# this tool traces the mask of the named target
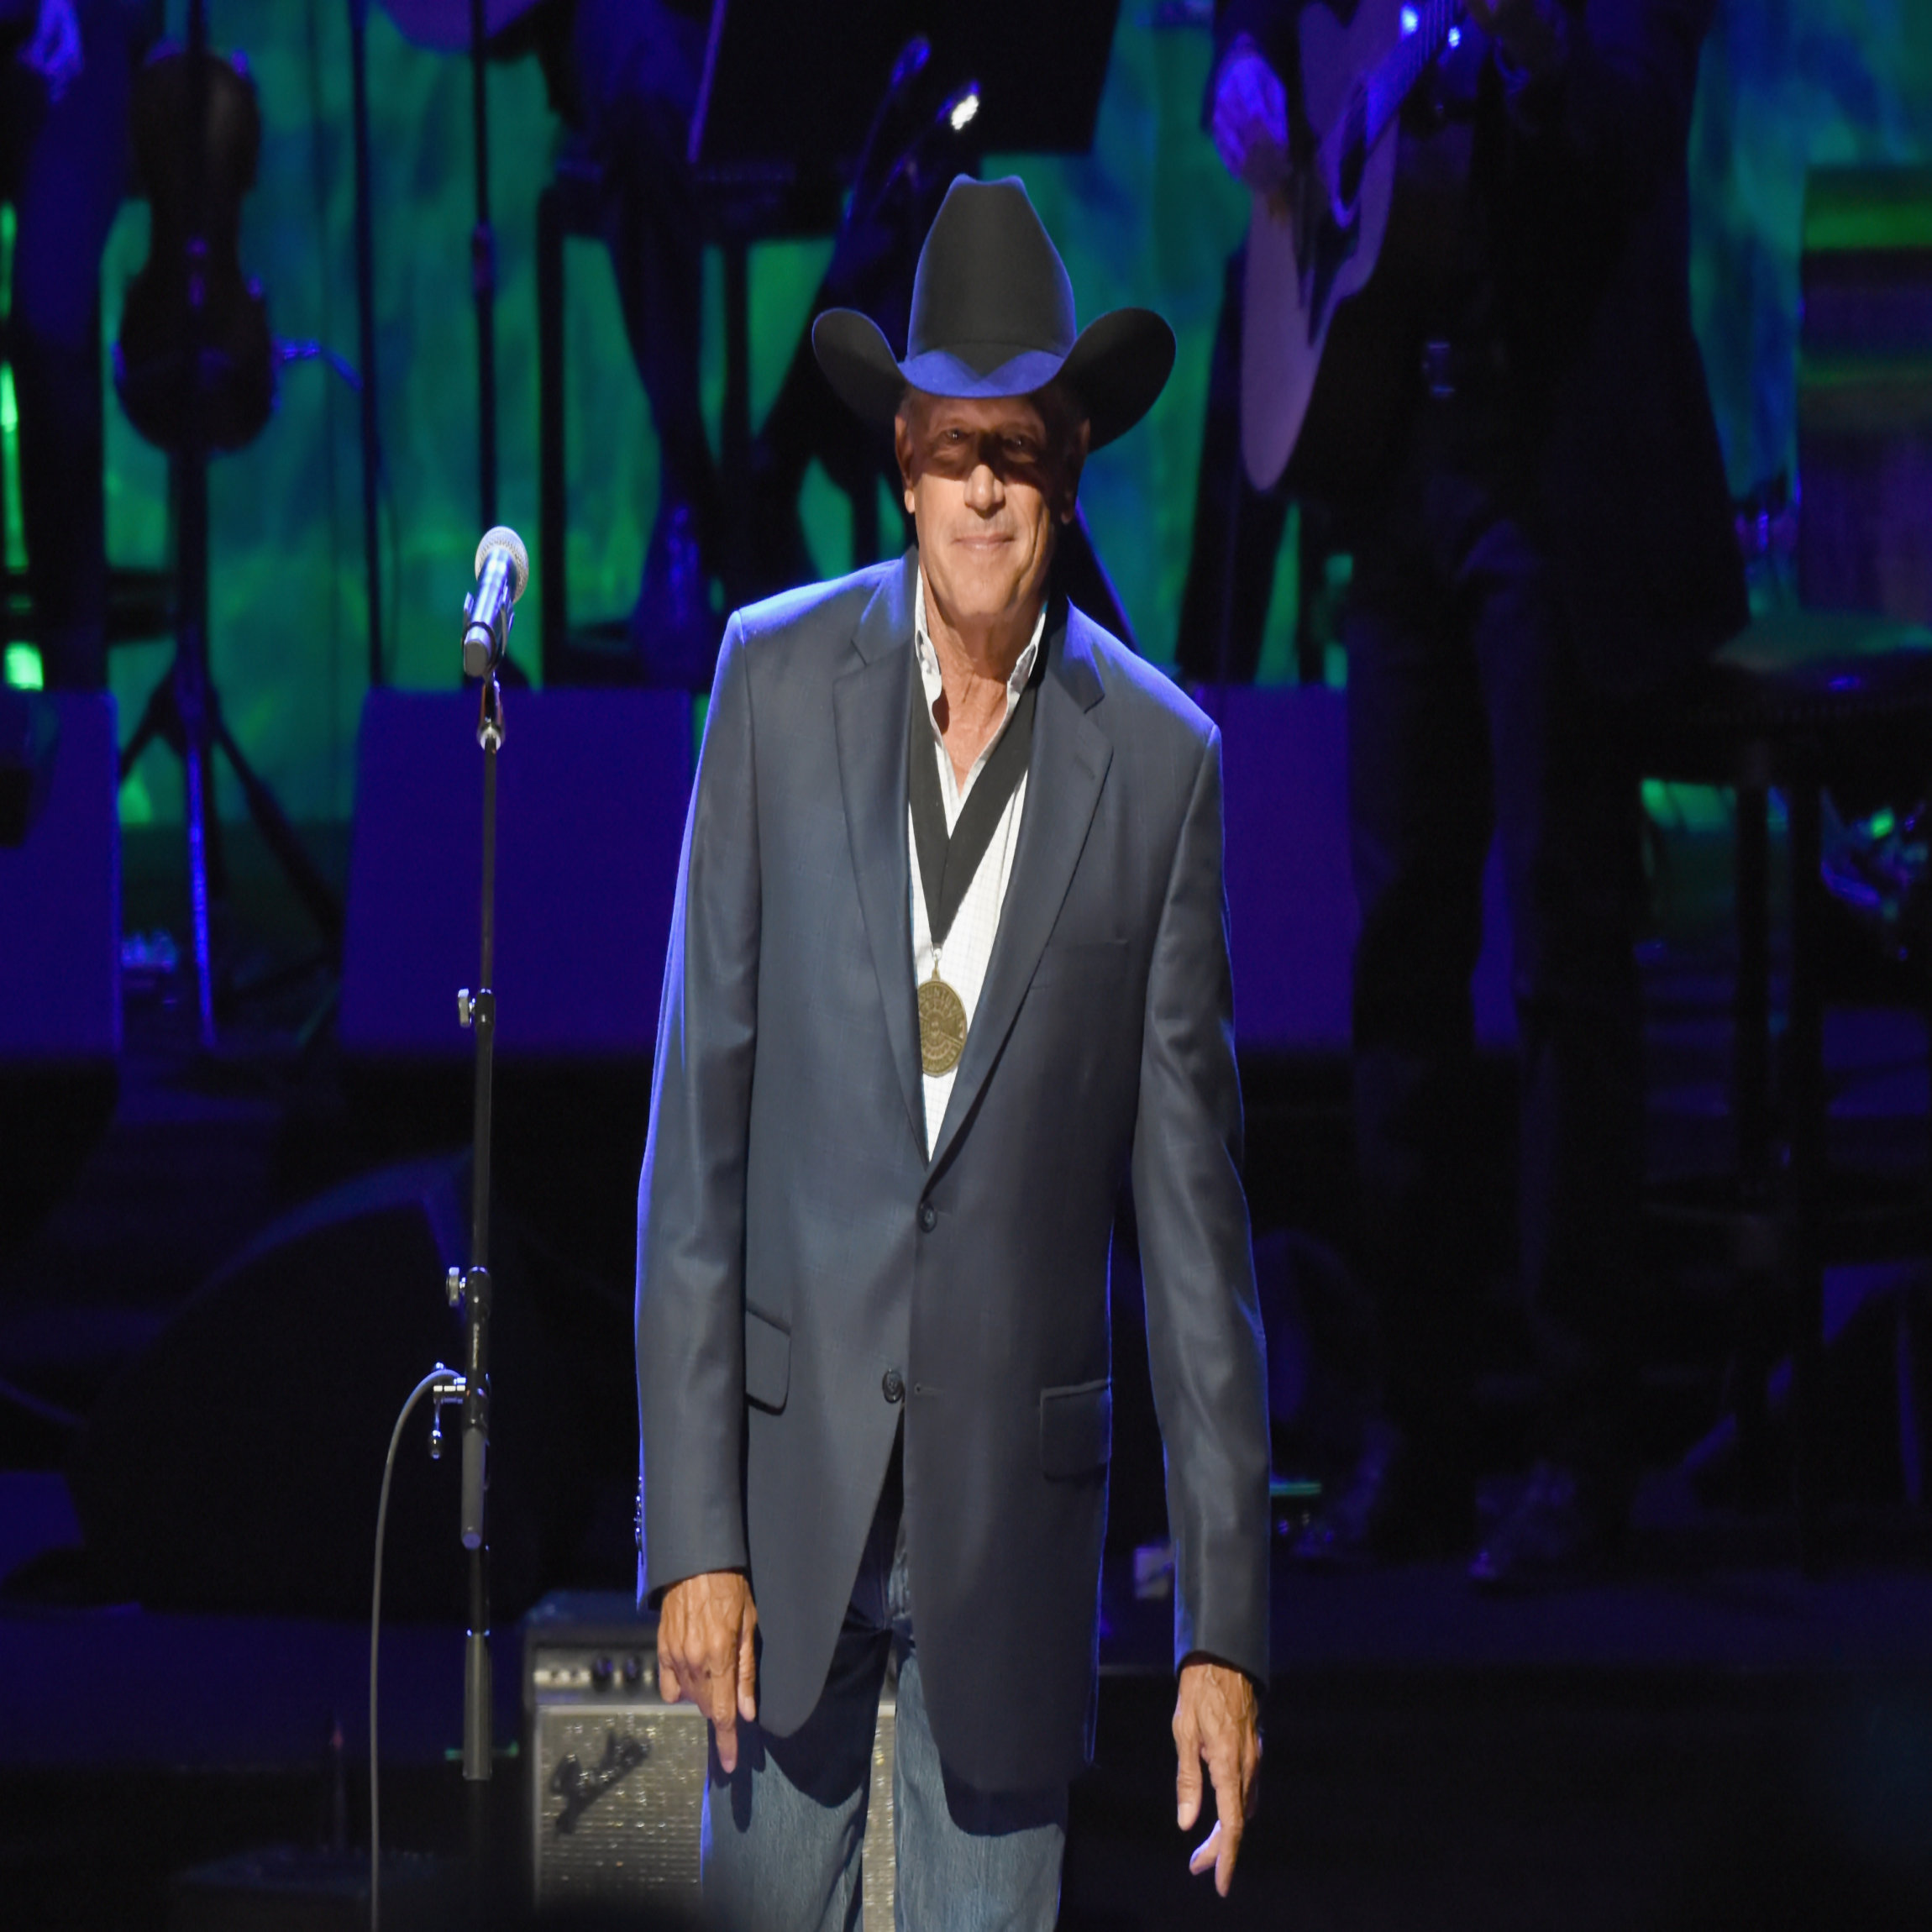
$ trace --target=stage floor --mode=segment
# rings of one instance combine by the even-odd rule
[[[1173,1825],[1168,1604],[1132,1599],[1121,1567],[1110,1572],[1096,1767],[1075,1787],[1062,1923],[1068,1929],[1207,1925],[1397,1929],[1923,1925],[1932,1909],[1932,1572],[1913,1563],[1866,1563],[1809,1582],[1788,1567],[1678,1568],[1653,1543],[1629,1573],[1596,1585],[1501,1604],[1474,1596],[1452,1565],[1420,1565],[1331,1578],[1278,1571],[1264,1794],[1228,1908],[1186,1878],[1184,1840]],[[267,1842],[324,1843],[339,1803],[353,1845],[366,1817],[366,1625],[149,1614],[131,1604],[69,1608],[0,1606],[0,1882],[8,1925],[142,1932],[166,1925],[171,1874]],[[464,1844],[459,1635],[452,1629],[395,1625],[384,1631],[382,1715],[386,1843],[453,1856]],[[57,1475],[0,1479],[0,1511],[17,1557],[34,1538],[74,1536]],[[523,1759],[504,1756],[487,1799],[501,1843],[522,1842]],[[512,1630],[495,1644],[497,1739],[519,1735],[518,1645]]]

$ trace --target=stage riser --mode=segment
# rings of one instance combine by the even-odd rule
[[[29,1234],[66,1192],[111,1118],[118,1098],[121,1021],[120,953],[121,891],[115,706],[108,696],[0,691],[0,1252]],[[28,1447],[17,1410],[5,1419],[8,1441]]]
[[[19,771],[7,773],[9,806],[25,806],[25,837],[18,845],[0,841],[0,1070],[97,1064],[113,1061],[120,1049],[120,891],[116,716],[113,700],[104,695],[3,693],[9,712],[24,705],[54,717],[54,730],[29,785]]]
[[[496,984],[499,1004],[497,1053],[502,1063],[648,1058],[654,1037],[692,759],[690,700],[681,692],[572,690],[507,693],[506,741],[499,754]],[[483,770],[475,696],[374,691],[366,701],[361,725],[339,1035],[350,1063],[466,1061],[473,1037],[458,1024],[457,990],[478,985]]]

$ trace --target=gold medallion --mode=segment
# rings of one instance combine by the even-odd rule
[[[924,1073],[930,1077],[942,1076],[954,1069],[962,1055],[968,1030],[967,1014],[958,994],[948,984],[939,979],[936,969],[933,976],[917,988],[917,1006],[921,1058]]]

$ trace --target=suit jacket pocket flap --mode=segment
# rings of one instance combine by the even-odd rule
[[[748,1400],[773,1412],[783,1410],[788,1394],[790,1347],[790,1332],[748,1307],[745,1315],[744,1386]]]
[[[1041,1457],[1043,1473],[1050,1478],[1076,1478],[1091,1473],[1110,1462],[1111,1449],[1112,1403],[1110,1381],[1104,1378],[1092,1383],[1043,1389],[1040,1398]]]

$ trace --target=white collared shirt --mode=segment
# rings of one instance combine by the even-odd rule
[[[1002,812],[939,953],[940,977],[958,995],[967,1014],[970,1037],[1011,872],[1027,784],[1023,772]],[[925,587],[921,570],[916,599],[915,651],[924,689],[948,834],[952,834],[968,795],[1007,727],[1042,648],[1046,615],[1044,606],[1007,682],[1005,717],[969,770],[963,785],[958,781],[934,712],[943,692],[940,669],[927,625]],[[934,974],[934,953],[917,847],[908,810],[911,932],[916,980],[921,984]],[[940,1128],[957,1073],[957,1066],[942,1075],[922,1075],[926,1140],[929,1155]]]

